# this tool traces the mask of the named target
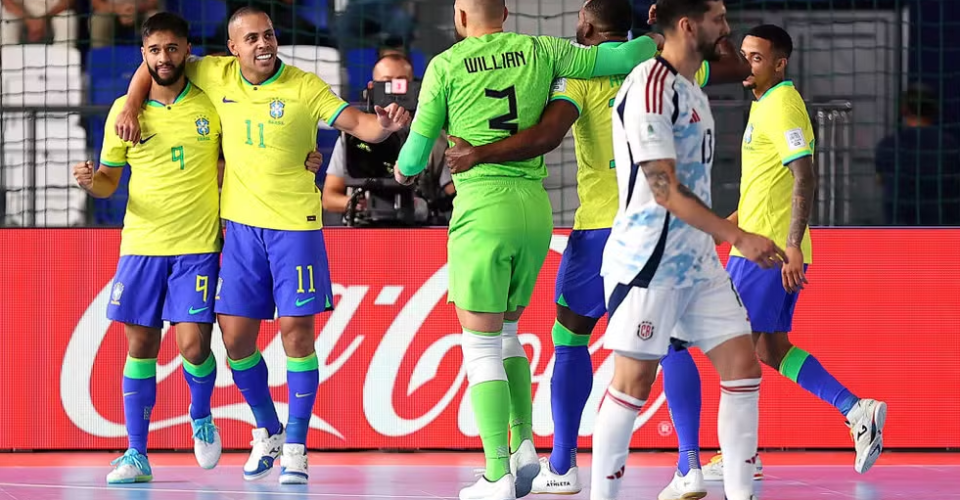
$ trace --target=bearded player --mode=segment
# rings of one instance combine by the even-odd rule
[[[881,454],[887,403],[857,397],[838,381],[811,355],[790,341],[794,309],[800,293],[807,281],[805,272],[812,259],[812,246],[808,226],[812,210],[817,181],[813,164],[814,144],[813,130],[804,101],[790,80],[785,80],[785,71],[794,46],[790,34],[776,25],[761,25],[751,30],[743,40],[741,51],[750,64],[753,73],[743,83],[755,96],[742,142],[742,174],[739,207],[728,219],[745,230],[758,233],[784,244],[789,261],[782,269],[762,269],[745,259],[739,251],[733,249],[727,268],[748,311],[759,357],[762,362],[834,407],[845,417],[856,448],[855,470],[862,474],[872,467]],[[675,418],[700,419],[698,410],[681,417],[678,413],[699,408],[700,391],[679,391],[666,394]],[[699,376],[695,366],[664,363],[664,377],[690,378]],[[724,462],[719,454],[702,470],[706,480],[722,480]],[[762,464],[757,456],[754,477],[762,479]]]
[[[486,458],[485,474],[477,483],[460,491],[460,499],[508,500],[528,494],[540,469],[532,442],[532,411],[530,365],[517,336],[517,323],[531,296],[539,271],[549,250],[552,233],[552,210],[541,180],[547,175],[542,156],[527,161],[487,163],[453,177],[458,193],[449,230],[448,252],[450,283],[449,300],[454,303],[463,330],[462,347],[474,411]],[[425,75],[412,132],[402,150],[395,173],[399,182],[408,182],[423,169],[436,137],[445,126],[450,134],[480,145],[500,140],[535,125],[548,101],[551,82],[558,77],[587,77],[627,73],[638,61],[651,57],[657,47],[646,37],[618,46],[583,47],[558,38],[504,33],[503,26],[507,13],[503,0],[456,0],[455,25],[461,41],[432,60]]]
[[[218,275],[221,240],[219,212],[218,167],[221,133],[219,116],[205,94],[184,77],[185,61],[190,52],[187,22],[173,13],[159,13],[146,20],[142,29],[142,55],[151,80],[146,104],[136,108],[145,133],[139,142],[123,141],[114,131],[114,122],[129,97],[121,97],[114,102],[107,120],[99,168],[94,172],[90,161],[76,165],[72,170],[79,185],[96,198],[107,198],[117,189],[125,164],[131,164],[129,198],[123,225],[120,256],[106,317],[123,324],[129,350],[123,372],[123,402],[129,447],[124,455],[112,463],[117,467],[107,475],[107,483],[149,482],[154,477],[147,456],[147,440],[151,413],[156,401],[156,368],[164,320],[176,325],[176,341],[183,360],[183,375],[191,392],[190,413],[196,460],[205,470],[217,466],[221,452],[221,439],[211,417],[210,402],[216,376],[216,363],[210,349],[215,285]]]
[[[449,166],[454,173],[468,170],[477,164],[524,160],[542,155],[558,148],[571,126],[576,146],[578,198],[580,202],[557,276],[555,295],[557,314],[552,333],[556,356],[551,382],[552,419],[554,423],[553,450],[549,457],[540,459],[541,471],[533,483],[533,493],[552,494],[575,494],[582,490],[577,464],[577,441],[581,418],[592,388],[593,370],[588,347],[591,333],[606,310],[600,270],[603,250],[617,211],[617,187],[611,128],[611,107],[624,78],[613,76],[587,80],[561,79],[554,82],[550,101],[537,125],[501,141],[475,148],[459,138],[451,138],[457,145],[446,152]],[[626,41],[631,25],[632,8],[628,0],[590,0],[581,7],[577,29],[577,42],[584,45],[618,44]],[[696,74],[696,85],[719,84],[741,81],[749,74],[749,68],[725,39],[724,53],[715,63],[705,61]],[[688,441],[697,449],[699,442],[699,421],[695,425],[677,426],[681,447]],[[670,382],[680,383],[683,391],[690,382],[671,377]],[[656,21],[651,9],[651,25]],[[694,363],[688,355],[684,362]]]
[[[269,475],[276,459],[282,455],[279,481],[284,484],[299,484],[308,482],[307,433],[318,389],[319,372],[315,346],[315,315],[332,309],[332,292],[321,222],[321,199],[312,174],[303,170],[303,160],[315,147],[319,120],[368,142],[380,142],[409,123],[409,113],[394,104],[371,115],[349,106],[318,77],[283,63],[277,57],[277,39],[270,18],[257,8],[246,7],[237,10],[230,19],[228,47],[233,56],[189,59],[186,68],[187,76],[210,96],[223,122],[224,153],[226,164],[221,203],[221,216],[228,221],[215,307],[234,380],[256,417],[251,453],[244,467],[244,479],[253,480]],[[256,344],[261,320],[273,318],[279,316],[281,338],[287,358],[289,419],[283,427],[269,391],[267,367]],[[140,136],[134,109],[146,94],[148,74],[141,68],[131,83],[128,101],[116,123],[120,135]]]
[[[614,103],[613,134],[620,205],[603,255],[602,274],[610,318],[604,344],[615,356],[614,374],[599,411],[594,430],[591,499],[612,500],[618,498],[635,421],[650,393],[659,362],[673,344],[699,347],[713,363],[722,380],[718,430],[721,446],[733,463],[725,471],[725,494],[729,500],[753,500],[752,464],[748,463],[756,453],[759,391],[761,372],[752,344],[746,312],[728,275],[724,272],[712,242],[714,238],[729,242],[762,267],[780,266],[785,255],[770,239],[744,231],[710,211],[711,171],[715,148],[715,126],[708,98],[693,81],[704,59],[716,60],[719,42],[730,33],[722,0],[660,0],[656,12],[666,38],[662,55],[637,67],[626,79]]]

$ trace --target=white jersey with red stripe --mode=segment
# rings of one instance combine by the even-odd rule
[[[640,166],[644,162],[667,159],[676,161],[676,178],[709,206],[711,202],[711,171],[715,148],[715,126],[708,98],[701,88],[681,75],[666,61],[658,57],[636,67],[625,80],[614,103],[612,128],[619,194],[619,207],[603,258],[602,274],[606,279],[635,286],[655,288],[684,288],[725,276],[712,237],[675,217],[657,203]]]

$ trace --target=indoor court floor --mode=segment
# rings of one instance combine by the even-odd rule
[[[155,481],[146,484],[109,486],[105,483],[110,461],[119,455],[97,453],[0,453],[0,500],[194,500],[371,499],[385,500],[455,499],[460,488],[474,481],[482,462],[480,453],[315,453],[311,456],[310,485],[282,486],[277,483],[278,470],[258,482],[245,482],[241,476],[245,453],[225,454],[217,468],[209,471],[198,468],[191,453],[155,453],[150,455]],[[865,475],[857,475],[852,468],[853,452],[763,453],[765,479],[758,482],[758,494],[762,500],[817,500],[960,499],[960,489],[953,474],[960,474],[960,454],[899,453],[885,452],[878,465]],[[655,500],[660,490],[670,479],[675,463],[673,454],[638,452],[631,455],[620,498],[627,500]],[[585,491],[573,496],[531,495],[533,499],[574,498],[589,499],[589,453],[580,456],[581,479],[585,481]],[[723,500],[720,483],[709,483],[708,499]]]

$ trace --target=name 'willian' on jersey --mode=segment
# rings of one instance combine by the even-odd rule
[[[659,57],[637,65],[624,82],[614,104],[612,129],[620,206],[604,254],[601,275],[625,284],[655,288],[676,288],[687,287],[723,276],[724,271],[717,255],[712,237],[675,217],[657,203],[640,165],[655,160],[676,160],[676,178],[709,206],[711,202],[711,171],[715,148],[715,125],[708,98],[699,86],[680,75],[667,61]]]

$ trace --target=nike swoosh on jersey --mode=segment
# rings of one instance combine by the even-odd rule
[[[311,297],[305,300],[297,299],[295,303],[296,307],[300,307],[314,300],[315,300],[316,297]]]
[[[145,138],[141,138],[139,142],[140,144],[144,144],[151,139],[157,135],[158,134],[154,134],[150,136]]]
[[[197,309],[196,310],[192,305],[188,311],[191,315],[197,314],[206,310],[210,308],[209,307],[205,307]]]
[[[299,394],[301,393],[295,393],[295,396],[298,398],[302,398],[307,397],[314,394],[314,393],[310,392],[312,393]]]
[[[227,99],[225,96],[222,98],[222,102],[225,103],[236,103],[237,101]]]

